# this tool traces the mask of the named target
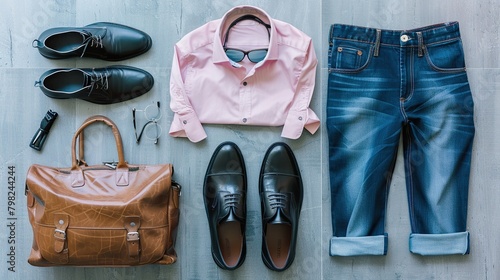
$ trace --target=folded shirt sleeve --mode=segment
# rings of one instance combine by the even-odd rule
[[[308,48],[303,61],[302,66],[299,70],[299,76],[292,105],[291,106],[285,121],[281,136],[285,138],[294,139],[298,139],[301,135],[304,128],[313,134],[317,131],[320,125],[320,121],[318,117],[309,106],[314,91],[316,71],[317,63],[317,59],[312,42],[309,38]]]
[[[182,54],[177,44],[174,48],[174,54],[170,79],[170,108],[174,113],[174,117],[169,132],[172,137],[187,137],[192,142],[199,142],[207,137],[206,133],[202,126],[200,121],[185,91],[185,78],[182,73],[185,73],[186,67],[188,67],[188,60]]]

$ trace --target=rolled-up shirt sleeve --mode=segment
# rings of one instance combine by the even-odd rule
[[[312,42],[313,41],[309,39],[308,47],[302,65],[299,71],[299,75],[294,98],[284,124],[281,136],[285,138],[294,139],[298,139],[301,135],[304,128],[313,134],[317,131],[320,125],[320,120],[313,110],[309,108],[312,96],[314,91],[317,61],[317,59]]]
[[[185,91],[185,75],[186,69],[189,65],[189,57],[183,55],[178,45],[174,46],[174,54],[170,79],[170,107],[174,114],[173,120],[169,132],[170,135],[174,137],[187,137],[192,142],[199,142],[207,137],[206,133]]]

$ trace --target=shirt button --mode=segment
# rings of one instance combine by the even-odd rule
[[[406,42],[410,40],[408,39],[410,39],[408,35],[404,34],[406,35],[402,35],[400,38],[402,42]]]
[[[247,86],[247,82],[245,80],[243,83],[243,86]]]
[[[184,119],[183,124],[187,124],[187,121],[185,120]]]
[[[297,118],[301,121],[304,119],[301,117]]]
[[[244,123],[248,122],[247,121],[247,118],[243,118],[242,121]]]

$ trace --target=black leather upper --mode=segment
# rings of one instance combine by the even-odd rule
[[[64,99],[71,98],[76,98],[99,104],[110,104],[128,100],[142,95],[147,92],[153,87],[154,81],[153,76],[147,72],[138,68],[127,66],[108,66],[110,67],[92,69],[88,68],[67,68],[52,69],[42,74],[39,81],[35,85],[40,87],[43,93],[52,98]]]
[[[38,48],[39,52],[45,57],[52,59],[57,59],[73,57],[88,57],[97,58],[110,61],[116,61],[131,58],[146,52],[152,47],[152,40],[150,36],[144,32],[131,27],[115,23],[105,22],[98,22],[82,27],[60,27],[48,29],[41,34],[38,39],[34,41],[33,46]]]
[[[264,158],[261,169],[259,184],[259,190],[261,198],[262,224],[263,229],[262,248],[262,257],[263,261],[268,268],[277,271],[282,271],[288,268],[294,260],[297,237],[298,224],[303,198],[303,186],[299,168],[294,155],[289,146],[284,143],[275,143],[269,147]],[[267,241],[274,240],[272,245]],[[273,254],[271,250],[277,250]],[[278,262],[277,259],[283,260]]]
[[[208,166],[203,187],[205,207],[207,215],[210,230],[212,255],[217,265],[222,268],[231,270],[240,267],[244,260],[246,255],[246,241],[245,237],[246,219],[246,198],[247,182],[245,164],[240,150],[233,142],[224,142],[216,148]],[[230,247],[234,248],[231,252]]]

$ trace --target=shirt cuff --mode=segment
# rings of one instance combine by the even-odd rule
[[[320,123],[319,119],[315,113],[309,108],[301,111],[289,111],[288,115],[283,128],[281,136],[285,138],[294,139],[298,139],[301,135],[304,128],[306,128],[312,135],[318,130]]]
[[[189,113],[191,114],[182,115],[174,114],[174,118],[171,125],[169,133],[172,137],[186,137],[192,142],[196,143],[206,138],[207,136],[200,122],[195,113]]]

